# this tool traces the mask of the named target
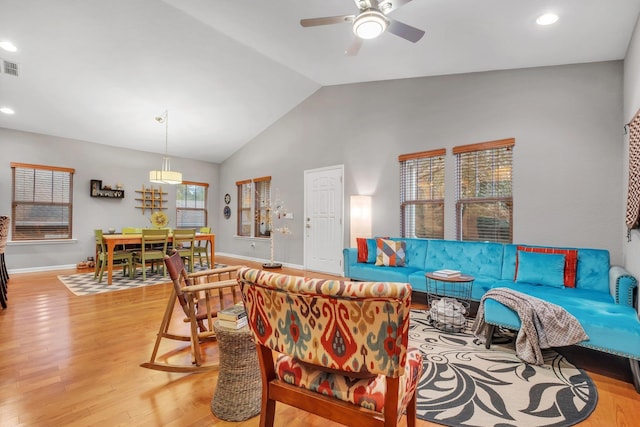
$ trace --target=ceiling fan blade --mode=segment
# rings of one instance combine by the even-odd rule
[[[319,18],[301,19],[300,22],[301,26],[306,27],[335,24],[342,23],[346,23],[353,22],[355,15],[340,15],[342,16],[325,17]]]
[[[345,50],[345,54],[348,56],[356,56],[358,53],[362,45],[363,41],[362,39],[358,37],[354,37],[354,39],[350,46]]]
[[[423,37],[425,33],[424,31],[399,21],[394,20],[390,20],[389,26],[387,30],[393,34],[400,37],[412,42],[415,43]]]
[[[383,13],[387,14],[399,8],[412,1],[413,0],[379,0],[379,4],[380,10],[384,12]]]

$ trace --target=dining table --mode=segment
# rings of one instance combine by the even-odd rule
[[[113,269],[113,257],[116,246],[121,245],[140,245],[142,242],[142,234],[103,234],[103,241],[106,245],[108,254],[107,267],[107,284],[112,285]],[[196,233],[195,240],[200,241],[209,241],[210,245],[210,255],[211,265],[214,265],[214,256],[215,236],[214,234],[200,233]],[[172,243],[172,233],[169,233],[168,241]]]

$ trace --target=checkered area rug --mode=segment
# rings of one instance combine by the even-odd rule
[[[94,273],[82,273],[70,275],[61,275],[57,276],[58,280],[62,283],[74,294],[78,296],[93,295],[101,293],[117,291],[172,282],[169,276],[163,277],[161,273],[152,273],[148,267],[145,281],[142,280],[142,272],[141,268],[137,268],[136,277],[132,279],[128,276],[123,276],[120,268],[114,269],[112,284],[107,284],[106,272],[104,273],[102,282],[98,282],[97,278],[94,280]],[[206,265],[204,268],[196,264],[195,271],[206,270]],[[215,264],[214,268],[223,267],[226,265],[220,264]]]

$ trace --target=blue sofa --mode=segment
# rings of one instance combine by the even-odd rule
[[[578,345],[629,358],[636,388],[640,393],[640,321],[634,303],[634,291],[638,281],[622,267],[610,265],[609,251],[603,249],[567,248],[561,249],[577,249],[576,288],[548,286],[515,281],[517,247],[524,245],[483,242],[467,242],[443,240],[391,238],[392,240],[405,242],[406,265],[401,267],[377,266],[373,263],[358,262],[358,248],[344,248],[344,276],[353,280],[376,281],[393,281],[410,283],[414,291],[427,292],[425,273],[441,269],[459,270],[474,277],[471,299],[478,302],[489,289],[500,287],[510,288],[561,306],[578,319],[589,338]],[[514,310],[488,298],[485,302],[485,320],[488,324],[516,330],[520,329],[520,319]]]

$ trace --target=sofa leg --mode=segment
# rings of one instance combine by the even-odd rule
[[[489,324],[486,332],[485,339],[485,348],[488,349],[490,348],[492,342],[493,336],[495,329],[495,325],[493,325]]]
[[[633,382],[633,383],[637,392],[640,393],[640,361],[631,358],[629,359],[630,363]]]

